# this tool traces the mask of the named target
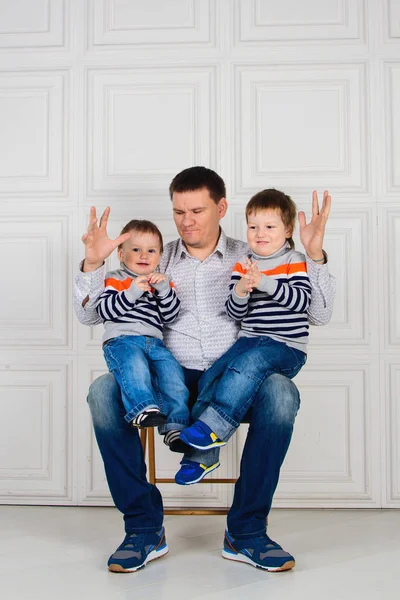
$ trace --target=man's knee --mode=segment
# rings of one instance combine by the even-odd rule
[[[117,408],[120,395],[120,391],[117,383],[112,373],[106,373],[95,380],[91,385],[88,392],[87,400],[91,413],[94,425],[101,428],[109,426],[111,422],[115,417],[115,412],[118,412]]]
[[[273,374],[264,381],[259,390],[257,406],[261,409],[268,415],[269,419],[273,419],[277,424],[282,423],[293,424],[300,405],[300,396],[297,388],[293,381],[282,375],[278,374]]]

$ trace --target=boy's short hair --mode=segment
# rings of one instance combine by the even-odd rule
[[[152,221],[135,219],[128,222],[123,228],[120,233],[120,235],[133,231],[140,233],[150,233],[155,235],[159,238],[160,246],[160,253],[164,252],[163,251],[163,240],[162,235],[158,227],[154,223],[150,222]],[[122,249],[122,244],[119,244],[118,249]]]
[[[250,200],[246,206],[246,222],[248,222],[249,215],[265,210],[279,210],[283,222],[286,227],[291,229],[293,234],[296,222],[297,214],[297,207],[291,197],[280,191],[272,188],[257,192]],[[292,236],[286,239],[289,243],[291,248],[294,249],[295,245]]]
[[[172,181],[169,188],[170,196],[171,200],[174,192],[180,192],[193,191],[206,188],[214,202],[217,204],[221,199],[226,197],[226,188],[223,179],[214,171],[208,168],[201,166],[195,166],[186,169],[177,174]]]

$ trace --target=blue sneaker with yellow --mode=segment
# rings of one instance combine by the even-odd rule
[[[186,428],[181,432],[180,437],[181,440],[188,445],[194,448],[202,450],[206,450],[226,445],[227,442],[220,439],[211,429],[207,424],[199,420],[195,422],[192,426]]]
[[[219,461],[210,466],[209,466],[186,459],[182,459],[181,466],[179,470],[175,476],[175,482],[180,485],[189,485],[197,483],[202,480],[205,476],[220,466],[220,462]]]

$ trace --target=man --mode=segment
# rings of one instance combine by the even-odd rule
[[[228,209],[224,182],[214,171],[201,167],[192,167],[178,174],[173,180],[170,187],[174,219],[180,238],[166,245],[160,266],[173,280],[181,303],[181,315],[171,327],[165,329],[164,342],[184,368],[186,383],[194,401],[196,397],[197,383],[202,373],[235,342],[238,327],[226,314],[224,308],[232,267],[246,253],[246,243],[226,237],[219,224]],[[256,395],[246,419],[250,424],[241,462],[240,476],[235,486],[234,499],[228,515],[223,553],[224,557],[271,571],[289,570],[295,565],[294,558],[266,535],[266,520],[279,477],[280,469],[290,443],[294,421],[299,405],[299,394],[293,382],[276,373],[264,381]],[[136,571],[168,551],[165,539],[162,499],[158,489],[147,482],[144,458],[138,433],[127,425],[123,418],[124,410],[118,385],[112,375],[108,374],[97,379],[90,388],[88,398],[96,437],[104,462],[107,479],[115,505],[124,515],[126,538],[108,561],[109,570],[116,572]],[[88,231],[82,238],[85,245],[85,259],[76,280],[75,293],[75,310],[81,322],[88,325],[99,323],[95,304],[104,287],[104,261],[125,238],[108,239],[106,228],[110,210],[106,208],[98,225],[95,210],[92,206]],[[306,251],[312,294],[308,315],[311,323],[319,325],[327,323],[331,316],[334,293],[334,282],[328,272],[322,246],[325,227],[330,208],[330,196],[325,191],[322,207],[319,212],[317,192],[313,192],[312,220],[307,225],[304,213],[299,213],[301,240]],[[213,449],[205,455],[194,449],[184,457],[176,481],[182,484],[195,483],[219,464]]]

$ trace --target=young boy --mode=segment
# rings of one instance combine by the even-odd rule
[[[190,446],[204,450],[225,445],[236,430],[248,410],[261,383],[274,372],[293,378],[305,363],[308,328],[307,310],[310,302],[311,289],[306,270],[305,255],[295,251],[292,236],[295,224],[297,211],[296,206],[290,197],[272,188],[259,192],[246,205],[247,235],[250,252],[244,264],[234,265],[226,308],[228,315],[241,324],[238,340],[200,379],[198,402],[204,403],[204,409],[198,421],[181,433],[181,439]]]
[[[161,433],[165,434],[164,441],[173,451],[182,451],[183,444],[179,439],[180,431],[189,424],[188,395],[182,367],[165,346],[162,339],[163,325],[174,321],[178,317],[180,302],[173,287],[164,274],[156,272],[163,249],[162,235],[156,225],[147,220],[132,220],[122,229],[121,234],[130,233],[130,237],[118,247],[118,252],[121,268],[106,274],[104,291],[101,295],[96,308],[104,322],[103,351],[108,368],[114,375],[121,389],[122,400],[126,413],[124,419],[134,427],[161,426]]]

